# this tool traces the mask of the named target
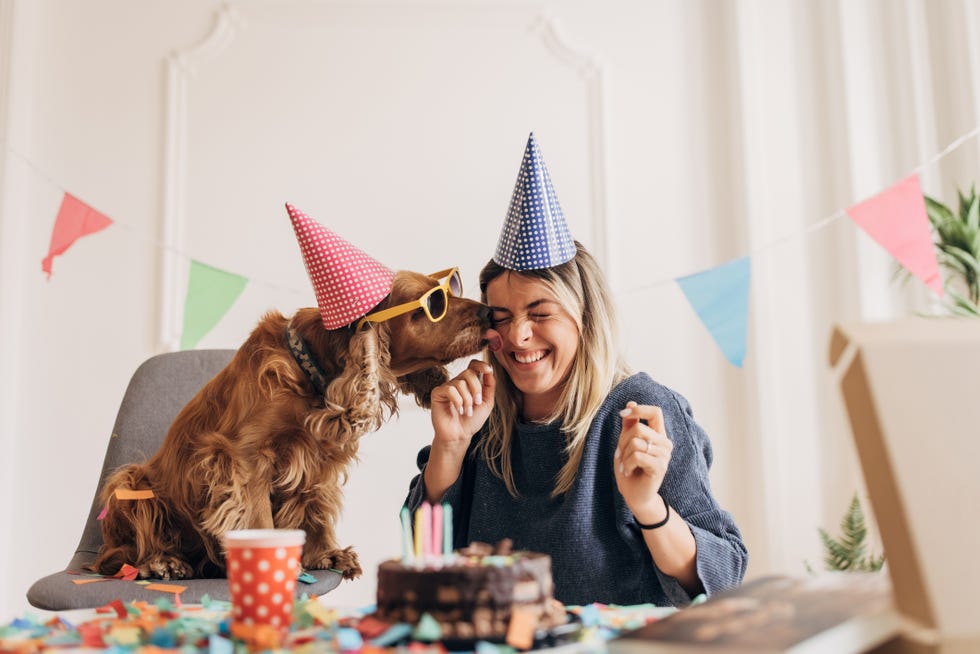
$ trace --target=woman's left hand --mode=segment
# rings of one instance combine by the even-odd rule
[[[650,405],[639,405],[631,400],[620,414],[623,418],[622,427],[614,461],[615,477],[618,488],[635,517],[643,522],[656,522],[663,518],[665,503],[658,494],[670,462],[673,444],[667,436],[662,412],[659,407]]]

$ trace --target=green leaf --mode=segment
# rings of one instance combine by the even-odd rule
[[[980,305],[963,296],[954,290],[948,288],[947,293],[953,302],[951,308],[956,315],[974,317],[980,317]]]
[[[949,245],[942,248],[944,252],[962,264],[965,273],[967,277],[974,276],[980,276],[980,262],[968,251],[956,245]]]
[[[971,186],[970,196],[965,196],[960,189],[957,189],[959,207],[958,208],[959,216],[966,216],[969,210],[969,207],[975,197],[975,192],[973,187]]]
[[[924,196],[928,216],[933,225],[939,224],[956,219],[951,210],[944,204],[928,196]]]
[[[966,218],[966,225],[973,230],[980,228],[980,198],[974,197],[970,205]]]
[[[825,550],[824,559],[825,566],[831,570],[852,570],[871,571],[880,569],[884,562],[884,555],[877,557],[865,554],[866,546],[867,528],[858,496],[855,492],[848,510],[841,520],[840,527],[842,532],[840,538],[835,538],[819,527],[818,534]]]
[[[946,252],[948,246],[941,246],[937,254],[937,259],[942,266],[957,274],[957,276],[965,278],[967,274],[967,268],[965,264],[957,258]]]

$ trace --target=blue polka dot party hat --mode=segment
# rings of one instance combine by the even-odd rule
[[[533,131],[529,137],[505,221],[493,259],[498,265],[511,270],[519,271],[554,267],[572,259],[577,252]]]

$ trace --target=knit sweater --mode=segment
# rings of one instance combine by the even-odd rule
[[[618,384],[605,399],[588,433],[577,476],[569,492],[554,499],[550,496],[557,474],[567,459],[564,449],[566,440],[558,424],[516,424],[513,442],[512,466],[519,497],[512,497],[499,477],[471,449],[459,478],[441,500],[453,506],[455,546],[474,541],[493,543],[509,537],[516,549],[544,552],[551,556],[556,598],[566,604],[611,603],[623,605],[650,603],[662,606],[686,606],[692,599],[676,580],[657,570],[640,530],[616,485],[613,465],[622,422],[618,412],[630,401],[661,407],[668,436],[673,444],[671,460],[659,492],[672,509],[672,519],[684,518],[696,540],[696,571],[708,595],[740,584],[745,574],[748,553],[731,515],[720,508],[711,493],[708,474],[713,455],[707,434],[694,420],[690,406],[683,397],[640,372]],[[412,511],[420,506],[426,495],[421,473],[412,480],[406,504]],[[429,445],[418,454],[419,469],[423,472],[429,456]]]

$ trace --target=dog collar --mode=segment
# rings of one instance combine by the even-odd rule
[[[296,362],[304,372],[313,386],[317,394],[321,396],[325,394],[327,384],[326,376],[298,332],[288,323],[286,329],[287,342],[291,353]]]

